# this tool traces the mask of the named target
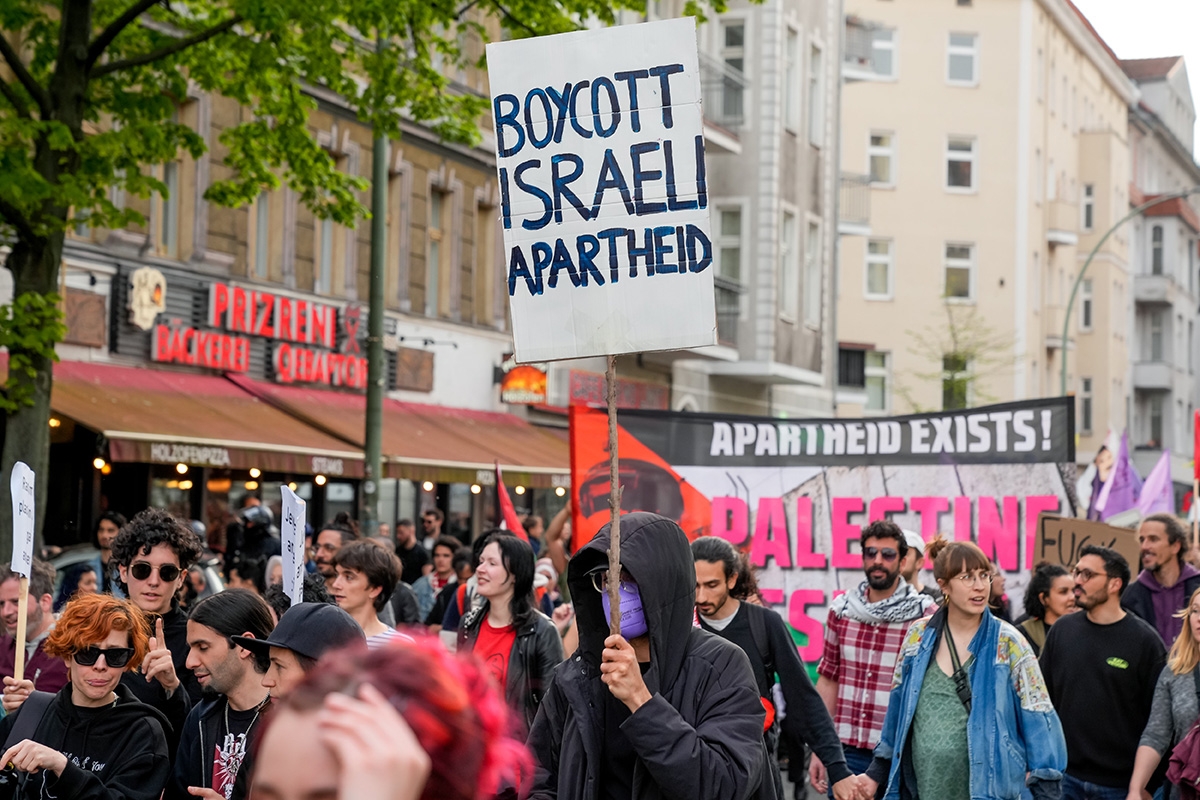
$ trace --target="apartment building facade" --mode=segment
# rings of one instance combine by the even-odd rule
[[[840,350],[845,361],[863,363],[866,392],[841,391],[843,413],[902,413],[1060,394],[1064,349],[1067,357],[1066,392],[1079,394],[1081,378],[1090,380],[1092,426],[1079,439],[1080,458],[1097,447],[1109,429],[1126,426],[1132,305],[1128,228],[1109,238],[1088,269],[1063,339],[1066,309],[1082,261],[1097,240],[1129,207],[1128,108],[1137,91],[1105,44],[1067,0],[1022,0],[1013,3],[849,0],[846,11],[870,27],[874,52],[865,79],[846,85],[843,94],[842,162],[845,169],[871,175],[870,236],[843,239],[837,315]]]

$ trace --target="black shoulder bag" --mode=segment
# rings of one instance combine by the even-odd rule
[[[954,682],[957,695],[969,714],[971,710],[972,695],[969,676],[961,663],[956,646],[949,628],[948,621],[943,621],[943,627],[949,648],[953,672],[951,676]]]

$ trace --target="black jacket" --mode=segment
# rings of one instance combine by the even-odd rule
[[[193,704],[200,701],[202,691],[192,672],[186,666],[189,648],[187,642],[187,616],[176,604],[162,617],[167,648],[171,651],[176,674],[182,684],[169,698],[157,680],[147,680],[140,670],[124,673],[120,684],[129,689],[136,698],[162,713],[170,725],[168,745],[172,758],[185,721]],[[150,630],[154,632],[157,617],[150,619]]]
[[[1156,616],[1153,604],[1153,595],[1150,589],[1139,581],[1140,574],[1134,574],[1130,583],[1124,590],[1121,597],[1121,606],[1148,623],[1157,630]],[[1184,579],[1183,604],[1184,608],[1196,590],[1200,588],[1200,575],[1195,575]],[[1166,643],[1168,647],[1172,643]]]
[[[638,583],[649,629],[651,662],[643,677],[653,698],[620,725],[636,755],[633,777],[633,800],[742,800],[774,797],[773,782],[765,777],[764,711],[747,656],[739,647],[693,626],[695,575],[693,557],[685,535],[676,524],[655,514],[635,513],[621,517],[621,558],[623,566]],[[600,678],[601,651],[609,630],[600,599],[585,573],[607,561],[608,525],[571,559],[567,581],[575,604],[580,641],[578,650],[558,668],[530,732],[529,745],[537,761],[531,800],[597,800],[604,776],[603,709],[608,689]]]
[[[189,786],[211,788],[214,751],[224,723],[223,713],[228,700],[223,696],[208,697],[190,711],[179,738],[179,745],[175,758],[171,776],[163,796],[164,800],[190,800]],[[235,785],[234,797],[244,797],[246,783],[244,778],[251,768],[249,746],[238,773],[240,789]]]
[[[68,683],[55,697],[38,726],[33,740],[63,752],[69,749],[78,752],[67,752],[69,764],[57,779],[49,772],[24,775],[24,787],[18,796],[30,800],[42,798],[71,798],[75,800],[157,800],[169,776],[170,768],[164,731],[167,723],[162,714],[137,700],[122,684],[118,684],[116,705],[98,714],[76,708],[71,699],[72,686]],[[5,741],[21,710],[0,720],[0,742]]]
[[[510,655],[506,678],[505,699],[523,721],[526,731],[531,726],[554,670],[562,660],[562,642],[554,625],[549,619],[535,609],[526,623],[519,628]],[[460,622],[458,634],[458,648],[462,651],[473,651],[480,628],[488,612],[489,604],[485,601],[481,606],[465,615]]]

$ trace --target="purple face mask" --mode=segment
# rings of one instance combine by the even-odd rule
[[[622,581],[619,585],[618,592],[620,601],[621,635],[628,640],[647,634],[648,628],[639,589],[637,585],[631,582]],[[611,605],[608,593],[602,592],[602,604],[606,623],[611,617]]]

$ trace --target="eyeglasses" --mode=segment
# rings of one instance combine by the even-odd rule
[[[894,561],[898,558],[899,554],[897,550],[893,548],[887,548],[865,547],[862,554],[864,561],[874,561],[877,556],[881,557],[884,562],[889,563]]]
[[[153,571],[157,570],[161,580],[168,583],[175,581],[181,573],[181,569],[177,566],[170,564],[164,564],[157,567],[147,562],[134,562],[130,568],[130,573],[136,580],[147,580]]]
[[[608,589],[608,569],[591,573],[592,584],[597,592],[602,593],[606,593]],[[629,593],[637,591],[637,583],[630,578],[623,576],[619,585],[619,590]]]
[[[955,576],[954,579],[964,586],[971,586],[977,585],[987,586],[991,581],[992,577],[991,573],[978,572],[972,573],[965,572]]]
[[[1090,581],[1096,577],[1106,573],[1100,573],[1084,568],[1077,567],[1072,572],[1073,579],[1081,580],[1085,583]]]
[[[110,648],[104,649],[93,646],[74,653],[73,657],[76,663],[83,666],[94,666],[100,657],[104,656],[107,666],[117,669],[123,668],[128,664],[134,653],[134,648]]]

